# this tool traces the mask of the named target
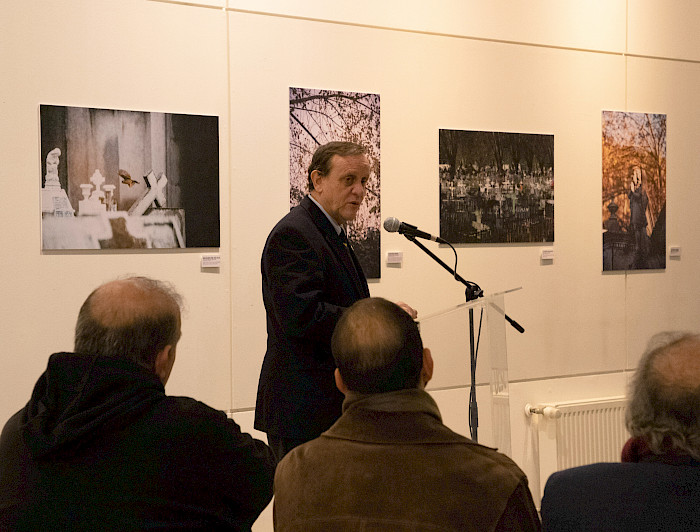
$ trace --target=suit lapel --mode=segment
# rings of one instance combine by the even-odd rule
[[[360,293],[365,297],[369,297],[369,293],[365,276],[360,263],[353,250],[349,241],[346,247],[344,243],[342,244],[346,251],[353,265],[352,271],[356,284],[360,290]]]
[[[362,268],[350,245],[346,246],[343,242],[333,226],[325,215],[311,199],[307,196],[302,200],[301,204],[310,214],[315,224],[321,231],[328,245],[335,256],[337,261],[341,263],[347,274],[352,281],[356,291],[360,297],[369,297],[369,292]]]

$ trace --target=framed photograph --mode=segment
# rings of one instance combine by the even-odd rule
[[[75,249],[134,249],[220,247],[219,156],[218,116],[210,116],[40,105],[41,157],[42,250]]]
[[[453,244],[547,242],[554,242],[554,135],[440,129],[439,134],[440,237]]]
[[[666,115],[658,114],[603,111],[602,116],[602,220],[603,242],[603,271],[627,270],[665,269],[666,225]]]
[[[348,237],[368,279],[380,278],[380,198],[380,96],[376,94],[302,88],[289,88],[290,130],[290,208],[295,207],[308,192],[308,168],[316,148],[331,141],[350,141],[363,145],[367,150],[371,168],[371,173],[365,198],[355,219],[348,224]]]

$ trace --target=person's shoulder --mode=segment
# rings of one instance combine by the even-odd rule
[[[547,479],[547,485],[552,486],[562,485],[567,486],[588,482],[596,484],[604,481],[613,483],[642,481],[648,483],[661,484],[665,483],[676,484],[691,482],[700,489],[700,465],[681,465],[656,462],[601,462],[574,467],[555,472]]]
[[[608,474],[636,467],[637,464],[617,462],[598,462],[569,468],[554,472],[548,479],[555,481],[567,481],[574,477],[582,477],[591,476],[596,477],[602,474]]]
[[[525,474],[513,460],[497,449],[476,442],[471,439],[454,432],[454,443],[458,444],[456,452],[461,454],[464,463],[469,465],[470,468],[477,467],[485,469],[492,473],[505,477],[508,477],[515,481],[520,481],[525,478]],[[452,431],[446,427],[444,428],[452,433]]]
[[[337,456],[337,441],[327,438],[324,433],[320,436],[305,442],[295,447],[288,452],[277,465],[278,470],[283,471],[297,471],[309,469],[314,469],[314,462],[329,464],[328,458]]]
[[[480,456],[485,459],[507,464],[515,464],[512,460],[502,453],[496,448],[479,443],[470,438],[456,432],[441,422],[435,422],[434,420],[430,431],[433,432],[438,440],[444,439],[447,441],[451,441],[456,444],[460,444],[464,452]]]
[[[519,478],[524,476],[524,473],[516,463],[509,457],[495,448],[485,446],[469,440],[470,444],[469,450],[482,459],[491,463],[501,468],[511,474]]]
[[[251,435],[243,431],[238,423],[224,412],[192,398],[177,396],[167,396],[158,414],[160,418],[160,426],[162,430],[175,436],[186,434],[190,440],[214,446],[231,446],[236,447],[254,440]]]
[[[589,480],[597,481],[602,478],[609,478],[609,475],[621,464],[615,463],[594,463],[553,472],[546,480],[545,485],[545,493],[551,496],[552,493],[559,493],[563,490],[568,491],[572,489],[576,490],[580,489],[581,485]]]
[[[173,422],[186,425],[189,424],[205,427],[207,426],[211,427],[224,426],[232,422],[227,416],[225,412],[216,409],[202,402],[192,398],[183,396],[166,396],[164,403],[164,414]]]
[[[293,448],[277,463],[275,473],[275,485],[284,490],[292,486],[302,486],[312,479],[316,478],[320,469],[328,471],[328,467],[335,466],[339,463],[337,451],[334,444],[329,446],[327,441],[322,435]]]
[[[700,468],[695,466],[652,463],[607,462],[590,464],[562,470],[551,474],[546,481],[541,506],[541,514],[547,529],[559,530],[699,530],[700,520],[696,509],[700,501]],[[619,512],[610,520],[606,513],[613,507]],[[658,510],[650,514],[639,511],[654,506]],[[565,522],[569,527],[562,528]]]
[[[282,250],[293,250],[306,249],[310,247],[324,246],[328,235],[332,229],[330,223],[325,219],[325,215],[307,198],[303,202],[295,207],[275,225],[268,235],[263,253],[264,256]]]
[[[280,233],[297,232],[303,233],[311,228],[316,227],[316,222],[311,208],[318,208],[307,197],[301,203],[295,206],[277,222],[270,232],[270,237]]]
[[[23,408],[11,416],[2,428],[0,435],[0,448],[2,448],[11,441],[17,440],[20,436],[21,432],[21,428],[23,424],[22,420],[25,414],[27,406]]]

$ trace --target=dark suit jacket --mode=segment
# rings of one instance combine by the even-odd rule
[[[360,265],[350,249],[350,255],[329,220],[308,196],[299,205],[291,210],[273,229],[267,239],[261,261],[263,299],[267,315],[267,349],[260,376],[255,415],[255,428],[280,437],[299,439],[315,438],[332,425],[341,413],[343,396],[336,388],[333,374],[335,367],[330,348],[330,340],[337,321],[344,310],[358,300],[369,296],[368,286]]]
[[[647,531],[669,531],[680,532],[700,530],[700,464],[690,465],[673,465],[662,463],[599,463],[562,471],[552,474],[546,484],[541,507],[541,513],[544,531],[568,531],[585,532],[624,531],[642,532]]]

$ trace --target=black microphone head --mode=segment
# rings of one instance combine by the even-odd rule
[[[396,218],[394,217],[388,217],[390,218],[386,218],[383,225],[385,230],[389,232],[396,232],[399,230],[401,222]]]

